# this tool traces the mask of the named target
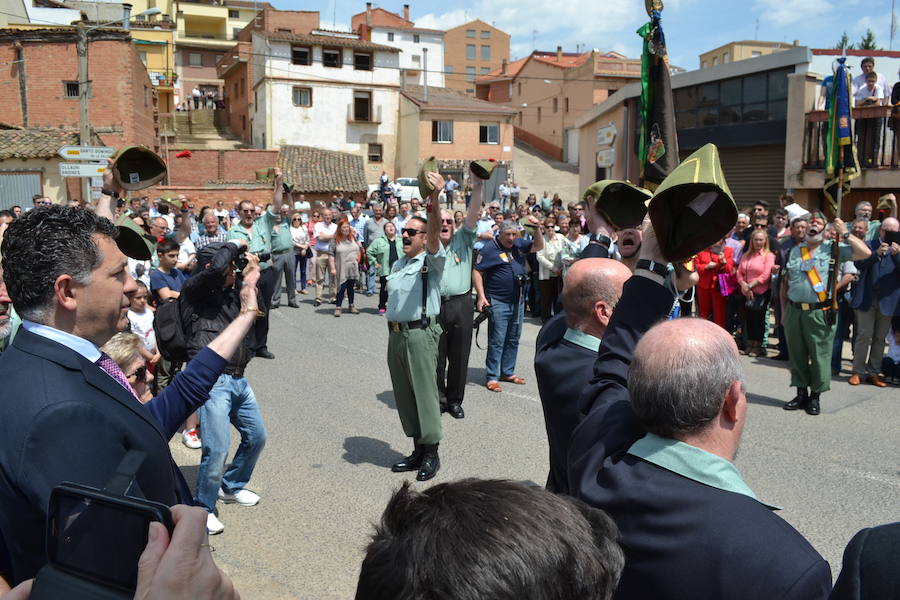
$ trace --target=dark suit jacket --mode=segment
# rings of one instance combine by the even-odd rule
[[[597,353],[564,339],[566,329],[565,313],[560,312],[545,323],[537,338],[534,366],[544,414],[549,446],[549,458],[550,468],[546,488],[554,492],[568,494],[567,457],[570,437],[579,421],[578,398],[591,379],[593,366],[596,361]]]
[[[146,457],[128,494],[165,503],[190,502],[190,492],[179,470],[172,461],[166,438],[149,410],[100,368],[69,348],[21,328],[10,348],[0,356],[0,380],[3,389],[0,405],[0,538],[5,542],[7,557],[0,564],[10,564],[13,583],[32,577],[45,562],[45,523],[50,491],[63,480],[103,488],[114,473],[126,451],[132,449],[145,451]]]
[[[867,312],[872,306],[876,301],[882,314],[893,316],[900,315],[900,255],[892,256],[889,252],[880,258],[875,252],[882,242],[877,238],[866,242],[872,252],[871,256],[865,259],[854,262],[859,272],[859,281],[854,284],[851,299],[851,308]]]
[[[872,528],[863,529],[852,538],[845,550],[843,557],[843,566],[831,596],[831,600],[900,600],[900,569],[897,564],[900,553],[900,521]]]
[[[749,496],[708,486],[626,453],[632,444],[645,434],[634,416],[626,386],[628,370],[637,341],[654,323],[666,317],[672,305],[672,295],[658,284],[640,276],[627,281],[600,348],[592,382],[579,399],[585,416],[570,440],[569,481],[572,494],[609,513],[620,529],[626,562],[616,599],[725,598],[736,600],[827,598],[831,585],[829,565],[796,530],[758,501]]]

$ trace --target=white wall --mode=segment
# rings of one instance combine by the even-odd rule
[[[80,11],[74,9],[52,8],[47,8],[30,6],[30,2],[26,2],[26,9],[30,21],[34,24],[43,25],[52,24],[69,26],[74,22],[81,20],[81,15]]]
[[[401,49],[399,66],[403,69],[423,69],[423,49],[427,48],[427,65],[428,69],[427,82],[429,86],[444,87],[444,53],[443,32],[428,32],[411,30],[374,27],[371,34],[371,42]],[[424,80],[420,74],[417,78],[407,78],[407,83],[422,85]],[[388,40],[388,33],[393,33],[394,37],[393,41]],[[414,35],[419,35],[419,42],[414,42]]]

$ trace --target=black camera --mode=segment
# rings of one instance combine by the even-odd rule
[[[246,256],[247,251],[246,248],[242,248],[234,261],[235,267],[237,271],[243,271],[248,264],[248,260]],[[259,258],[260,263],[268,261],[271,259],[271,253],[265,252],[261,252],[255,255]]]
[[[530,278],[528,274],[519,274],[515,275],[515,279],[518,285],[524,287],[528,285],[530,281]]]
[[[476,317],[473,323],[473,329],[476,329],[486,320],[492,317],[492,308],[490,305],[486,305]]]

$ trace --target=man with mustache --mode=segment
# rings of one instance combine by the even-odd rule
[[[830,389],[830,360],[836,321],[825,314],[830,310],[833,279],[837,274],[829,270],[848,260],[861,260],[871,256],[871,249],[861,240],[848,234],[846,225],[839,218],[833,223],[843,242],[824,240],[825,217],[817,212],[811,217],[805,240],[789,251],[785,266],[786,285],[782,287],[781,299],[791,374],[791,386],[797,388],[797,395],[782,407],[786,410],[804,409],[809,415],[820,415],[820,394]],[[833,243],[839,243],[836,262],[832,261],[832,247]]]

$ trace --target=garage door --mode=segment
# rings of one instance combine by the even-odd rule
[[[32,206],[32,197],[37,194],[41,194],[41,177],[39,173],[0,173],[0,210],[8,209],[16,205],[26,208]]]
[[[719,148],[720,159],[727,183],[741,211],[745,212],[751,208],[754,202],[761,200],[767,202],[771,211],[778,207],[779,196],[784,193],[784,162],[785,154],[783,145],[766,145],[737,148]],[[684,159],[690,152],[682,152]]]

